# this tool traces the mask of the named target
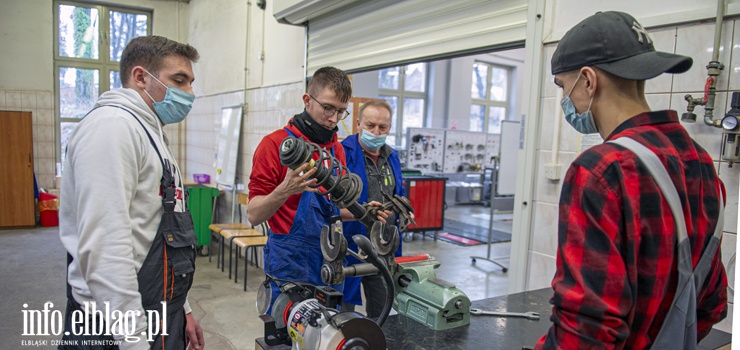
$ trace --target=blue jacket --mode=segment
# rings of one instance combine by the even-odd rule
[[[347,167],[351,173],[357,174],[361,179],[363,184],[363,188],[359,199],[359,203],[364,203],[368,202],[367,178],[367,171],[365,165],[364,151],[359,143],[358,134],[353,134],[342,141],[342,144],[345,149]],[[403,184],[400,161],[397,151],[394,150],[388,157],[388,163],[393,173],[395,180],[395,186],[394,193],[405,197],[405,192]],[[349,303],[361,305],[360,286],[360,278],[354,278],[350,277],[345,280],[344,294],[343,301]],[[360,221],[352,221],[343,223],[344,234],[348,242],[348,249],[356,251],[357,247],[351,237],[357,234],[367,235],[365,226]],[[400,256],[402,252],[402,240],[399,233],[399,247],[394,256]],[[355,257],[347,256],[348,265],[360,263]]]

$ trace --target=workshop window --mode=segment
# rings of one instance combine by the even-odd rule
[[[427,95],[427,63],[415,63],[409,65],[379,70],[378,77],[379,98],[384,99],[388,102],[393,110],[391,132],[387,139],[387,143],[393,146],[405,147],[405,136],[407,128],[412,127],[416,128],[424,126]]]
[[[473,65],[472,75],[471,94],[472,100],[470,112],[470,131],[485,132],[497,134],[501,132],[501,122],[506,119],[510,102],[509,101],[509,93],[511,74],[511,70],[506,67],[483,62],[475,62]]]
[[[55,1],[53,11],[55,20],[54,33],[56,40],[54,47],[55,97],[56,114],[59,120],[58,137],[61,153],[58,158],[62,163],[66,155],[66,148],[69,137],[79,121],[90,111],[101,93],[121,86],[119,63],[123,49],[131,39],[140,36],[151,34],[151,12],[134,9],[68,1]]]

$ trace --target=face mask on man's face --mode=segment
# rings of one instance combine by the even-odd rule
[[[166,93],[163,101],[156,102],[146,90],[143,91],[153,100],[153,108],[163,124],[169,124],[181,122],[185,118],[192,108],[195,96],[179,89],[172,87],[166,85],[149,72],[145,70],[152,78],[161,84],[166,87]]]
[[[582,114],[578,114],[574,104],[570,97],[580,77],[580,73],[567,95],[562,98],[561,105],[567,122],[579,132],[583,134],[589,134],[598,133],[590,108],[593,101],[593,96],[590,102],[587,111]]]
[[[382,135],[378,136],[373,134],[369,130],[362,129],[360,137],[360,140],[365,147],[373,151],[380,149],[385,143],[386,139],[388,135]]]

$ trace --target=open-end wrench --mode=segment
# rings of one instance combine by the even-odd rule
[[[498,317],[523,317],[532,320],[540,320],[540,314],[536,312],[501,312],[487,311],[475,308],[471,308],[469,312],[473,315],[500,316]]]

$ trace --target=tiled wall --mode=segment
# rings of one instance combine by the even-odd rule
[[[530,235],[530,253],[528,267],[527,290],[548,287],[554,275],[556,266],[558,203],[562,181],[546,180],[543,170],[544,165],[550,163],[553,149],[552,141],[559,105],[556,101],[556,87],[552,82],[549,62],[556,47],[554,43],[545,47],[542,72],[543,85],[540,97],[541,104],[539,120],[540,130],[537,145],[537,168],[535,191],[535,204]],[[706,64],[710,61],[715,25],[711,23],[664,28],[650,32],[656,49],[691,56],[695,60],[691,71],[677,75],[664,74],[646,83],[647,100],[653,110],[673,109],[678,111],[679,117],[686,109],[685,95],[689,93],[696,97],[701,96],[706,78]],[[726,163],[720,164],[721,129],[708,126],[701,121],[705,110],[698,106],[694,112],[698,115],[696,124],[682,123],[694,139],[713,157],[727,189],[727,202],[722,249],[725,265],[735,252],[738,217],[738,178],[740,174],[740,163],[729,169]],[[740,90],[740,24],[735,21],[726,21],[723,26],[721,60],[726,65],[718,80],[715,116],[720,115],[729,110],[729,99],[731,92]],[[580,135],[563,120],[561,130],[558,154],[563,176],[572,161],[578,156]]]
[[[243,117],[237,173],[238,183],[244,184],[245,192],[252,166],[252,161],[255,149],[264,136],[284,126],[293,115],[302,111],[303,105],[301,98],[305,88],[301,82],[246,90],[246,110]],[[215,182],[215,155],[218,147],[221,124],[221,108],[244,103],[244,90],[197,98],[185,126],[185,140],[180,140],[185,146],[185,159],[183,168],[189,180],[196,173],[210,174],[212,182]],[[230,220],[231,197],[227,192],[221,198],[217,220]]]
[[[7,90],[0,89],[0,110],[13,111],[26,111],[32,113],[33,121],[33,133],[34,169],[39,187],[47,189],[54,188],[55,184],[56,166],[56,155],[55,151],[56,139],[56,133],[54,113],[53,94],[51,91],[29,91]]]

